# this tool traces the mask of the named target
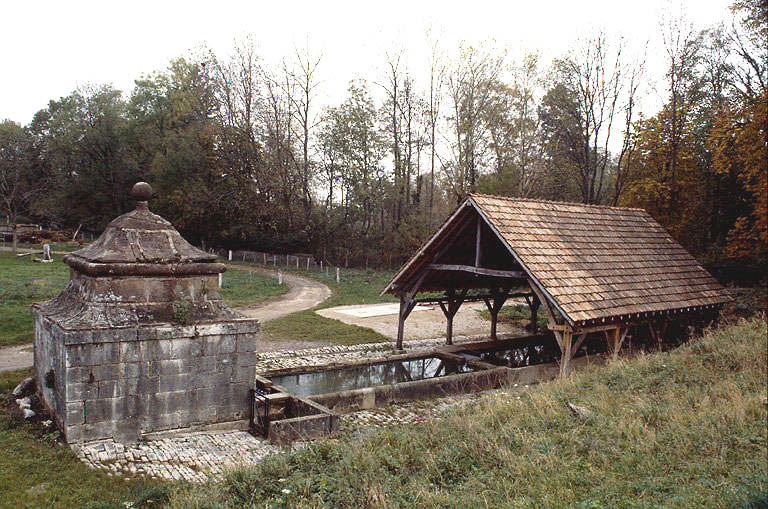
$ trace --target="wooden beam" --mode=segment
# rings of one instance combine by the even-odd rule
[[[577,339],[574,344],[572,350],[572,358],[574,354],[575,355],[585,339],[587,335],[587,333],[581,333],[577,338]]]
[[[484,294],[480,295],[468,295],[464,298],[464,302],[476,302],[483,301],[486,299],[492,299],[494,296],[491,294]],[[422,298],[414,299],[417,303],[424,303],[439,304],[440,301],[446,301],[446,297],[426,297]],[[531,295],[527,293],[509,293],[507,298],[529,297]]]
[[[529,281],[529,286],[534,294],[536,295],[540,302],[543,306],[547,314],[549,321],[549,328],[554,331],[557,323],[554,313],[551,308],[549,303],[540,291],[536,286],[536,285]],[[567,326],[561,326],[566,328]]]
[[[630,327],[625,327],[622,332],[617,346],[617,352],[619,351],[630,329]]]
[[[491,269],[466,265],[442,264],[430,264],[427,268],[440,271],[460,271],[473,273],[479,275],[483,275],[497,277],[521,279],[526,277],[525,273],[521,271],[512,271]]]
[[[563,333],[562,331],[552,330],[553,334],[562,352],[563,344]]]
[[[475,267],[481,267],[481,221],[482,221],[481,217],[477,214],[476,230],[475,263]]]

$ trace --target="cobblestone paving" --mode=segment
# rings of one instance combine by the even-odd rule
[[[76,452],[82,461],[90,467],[106,471],[111,474],[130,475],[140,475],[170,480],[203,481],[211,475],[219,474],[226,468],[240,465],[245,466],[254,464],[267,455],[281,451],[280,447],[272,445],[243,431],[227,431],[225,432],[196,432],[180,433],[172,437],[144,442],[131,446],[108,440],[88,443],[80,446]]]
[[[105,440],[88,443],[75,448],[78,457],[90,467],[106,471],[111,475],[139,475],[169,480],[185,480],[198,483],[231,467],[253,465],[266,456],[287,450],[242,431],[198,431],[173,434],[166,437],[133,445],[125,445],[113,440]],[[498,391],[487,391],[483,393],[460,395],[395,404],[380,408],[359,411],[342,416],[342,431],[369,429],[398,424],[417,424],[442,415],[462,405]],[[282,351],[260,354],[257,372],[264,373],[301,366],[314,366],[335,362],[378,358],[392,351],[392,345],[386,343],[348,346],[327,347],[300,351]],[[404,346],[410,350],[428,349],[444,344],[440,339],[409,341]]]

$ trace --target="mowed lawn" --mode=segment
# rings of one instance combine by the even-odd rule
[[[69,267],[62,263],[62,255],[53,255],[54,263],[34,263],[29,256],[20,257],[8,252],[0,252],[0,347],[32,342],[32,324],[30,309],[32,303],[47,300],[59,294],[66,286],[69,279]],[[221,294],[225,301],[232,306],[248,306],[283,294],[289,291],[287,285],[279,285],[276,279],[256,273],[252,274],[243,270],[231,269],[224,274]]]

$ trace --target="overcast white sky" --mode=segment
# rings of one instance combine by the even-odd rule
[[[409,65],[418,79],[429,62],[425,31],[430,27],[439,35],[442,47],[453,51],[462,40],[471,43],[490,39],[507,48],[514,59],[528,50],[540,50],[544,62],[565,54],[577,38],[604,27],[611,36],[623,35],[640,48],[649,40],[648,58],[649,81],[661,80],[663,69],[659,32],[660,17],[684,15],[697,29],[730,19],[729,0],[633,0],[507,1],[465,0],[461,2],[441,0],[425,2],[414,0],[274,2],[244,1],[67,1],[3,0],[0,10],[0,41],[3,74],[0,84],[0,119],[8,118],[24,124],[51,99],[67,95],[79,85],[90,83],[109,83],[126,92],[141,74],[165,68],[169,60],[204,44],[220,55],[228,54],[235,40],[252,33],[266,61],[276,61],[306,44],[323,55],[320,71],[323,84],[320,94],[334,102],[340,99],[350,79],[366,78],[372,81],[381,76],[385,51],[401,46],[409,55]],[[658,106],[650,96],[645,103],[646,114]]]

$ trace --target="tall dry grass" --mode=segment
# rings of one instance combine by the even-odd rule
[[[540,385],[522,393],[504,391],[423,426],[386,429],[367,437],[320,443],[295,453],[275,456],[255,468],[230,471],[223,479],[178,490],[172,497],[172,507],[391,507],[402,506],[445,507],[638,506],[729,507],[765,503],[768,486],[766,435],[766,371],[768,346],[765,316],[723,325],[692,342],[670,352],[641,355],[573,374],[569,379]],[[575,416],[566,403],[586,408],[589,415]]]

